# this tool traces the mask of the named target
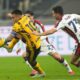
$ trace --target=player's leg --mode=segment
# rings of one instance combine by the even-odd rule
[[[19,36],[17,33],[12,31],[10,35],[5,39],[3,47],[7,49],[6,50],[9,52],[12,52],[12,50],[14,46],[19,40],[18,36]]]
[[[31,68],[32,72],[31,71],[30,76],[33,76],[38,73],[34,68],[33,70],[33,68],[30,64],[27,59],[27,55],[28,53],[27,52],[23,52],[22,56],[28,66]]]
[[[48,54],[60,63],[63,64],[66,68],[68,70],[69,74],[73,75],[74,73],[66,60],[58,53],[57,52],[55,49],[55,48],[52,47],[52,49],[50,49]]]
[[[35,47],[33,51],[31,50],[32,51],[28,50],[29,54],[28,56],[28,60],[32,67],[37,71],[38,71],[38,76],[35,75],[34,77],[44,77],[45,75],[44,71],[43,70],[40,66],[40,65],[36,60],[37,57],[40,51],[40,48],[36,49]]]
[[[10,34],[5,40],[5,44],[6,44],[12,40],[14,38],[12,34]]]
[[[8,50],[9,50],[8,47],[8,42],[12,40],[13,36],[11,34],[5,39],[0,38],[0,47],[3,47],[7,49]],[[10,43],[9,47],[11,45]]]
[[[10,34],[6,39],[0,38],[0,47],[2,47],[6,48],[9,41],[10,42],[12,40],[11,44],[8,46],[11,48],[13,46],[12,43],[15,41],[11,39],[13,39],[13,36]]]
[[[78,61],[78,60],[80,56],[74,54],[72,57],[71,62],[71,64],[75,65],[76,67],[80,67],[80,61]]]
[[[7,48],[5,49],[9,52],[12,52],[13,48],[15,45],[19,40],[19,39],[14,38],[8,43],[10,44],[4,44],[4,46],[2,47]]]
[[[9,33],[9,35],[5,40],[5,44],[9,44],[7,43],[9,42],[14,38],[20,39],[18,38],[19,34],[13,31],[12,31],[10,35]]]
[[[77,67],[80,67],[80,60],[78,60],[80,56],[80,44],[78,44],[74,55],[72,57],[71,63]]]
[[[73,75],[74,73],[66,60],[57,53],[49,53],[50,57],[51,56],[60,63],[64,65],[70,74]]]
[[[8,37],[5,42],[7,45],[8,40],[9,42],[9,43],[7,47],[7,48],[12,49],[17,42],[18,42],[21,37],[19,34],[13,31],[12,31],[10,35]]]

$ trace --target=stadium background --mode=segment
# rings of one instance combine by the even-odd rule
[[[7,17],[6,18],[6,13],[15,9],[19,9],[23,11],[24,12],[27,10],[31,10],[35,12],[37,18],[38,18],[45,24],[53,24],[54,23],[53,19],[51,15],[51,11],[52,7],[57,6],[55,5],[59,5],[63,6],[65,13],[76,13],[80,14],[80,8],[79,10],[80,4],[80,0],[68,0],[70,1],[66,0],[46,0],[48,1],[44,0],[0,0],[0,19],[5,21],[3,22],[0,21],[0,25],[7,25],[3,23],[5,22],[6,24],[9,20],[6,21]]]
[[[8,30],[10,29],[6,26],[9,26],[11,29],[11,25],[10,27],[9,25],[11,21],[7,16],[7,12],[8,13],[15,9],[19,9],[23,11],[23,13],[28,10],[30,10],[34,12],[35,14],[35,18],[39,20],[45,25],[45,29],[48,29],[54,26],[54,19],[51,15],[51,11],[52,7],[57,6],[55,5],[59,5],[63,6],[65,13],[78,13],[78,15],[80,11],[79,6],[80,0],[68,0],[70,1],[64,0],[46,0],[48,1],[44,0],[0,0],[0,26],[2,27],[6,27],[2,29],[1,27],[0,29],[0,33],[1,37],[7,37],[7,36],[10,32],[12,30]],[[74,45],[72,44],[75,44],[74,40],[71,39],[68,35],[61,31],[59,31],[56,35],[52,36],[49,36],[49,40],[53,43],[57,51],[61,54],[68,54],[72,53],[73,48],[74,50]],[[5,53],[6,55],[7,53],[7,50],[6,52],[4,48],[4,52],[2,52],[3,50],[2,48],[0,51],[3,53],[0,55],[6,56],[2,54]],[[16,50],[13,51],[13,54],[7,54],[9,55],[16,55],[16,54],[14,51],[16,51]],[[17,47],[22,44],[23,43],[19,43],[17,46]],[[6,36],[2,35],[5,34],[6,34]],[[65,48],[64,45],[64,44],[66,44]],[[21,45],[22,49],[23,49],[23,48]]]
[[[64,68],[64,67],[59,64],[54,60],[51,57],[47,56],[42,56],[38,57],[38,60],[45,71],[47,75],[47,77],[43,79],[33,79],[28,76],[30,71],[32,70],[27,66],[26,65],[23,60],[22,57],[10,57],[13,56],[18,56],[21,55],[22,52],[17,55],[16,52],[16,48],[20,47],[19,46],[23,49],[25,48],[25,44],[24,46],[21,45],[23,45],[20,41],[20,44],[19,42],[13,51],[12,54],[9,54],[4,48],[0,48],[0,76],[0,80],[80,80],[80,70],[77,68],[76,68],[70,64],[72,68],[75,72],[76,73],[75,76],[70,76]],[[39,19],[46,27],[46,29],[51,29],[49,28],[53,27],[54,23],[54,18],[52,18],[51,14],[51,10],[53,6],[59,5],[63,6],[65,13],[76,13],[80,14],[80,0],[0,0],[0,37],[6,38],[11,31],[11,26],[9,26],[9,24],[11,21],[7,16],[6,18],[7,13],[8,13],[13,10],[15,9],[19,9],[23,11],[24,13],[27,10],[32,10],[35,14],[36,19]],[[54,37],[53,35],[49,36],[51,41],[51,43],[52,41],[57,50],[60,54],[71,54],[74,47],[75,42],[74,41],[73,39],[68,36],[68,35],[61,31],[57,32],[59,33],[54,34]],[[71,56],[63,56],[64,58],[68,60],[69,64],[70,62]],[[11,56],[9,57],[1,57],[2,56]]]

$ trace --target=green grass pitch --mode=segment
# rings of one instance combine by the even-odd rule
[[[42,56],[38,57],[37,61],[38,59],[38,63],[39,62],[46,73],[46,77],[44,78],[31,78],[29,75],[29,74],[31,71],[31,70],[26,64],[22,58],[23,57],[0,57],[0,80],[80,80],[80,68],[77,68],[70,64],[72,68],[75,72],[75,75],[74,76],[70,76],[67,71],[64,67],[64,66],[60,64],[49,56],[43,56],[41,57]],[[68,56],[64,56],[64,58],[68,60],[69,64],[70,62],[70,58],[72,57]]]

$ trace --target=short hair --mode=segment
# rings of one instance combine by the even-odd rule
[[[34,16],[34,13],[33,12],[28,10],[28,11],[25,12],[25,14],[31,14],[29,15]]]
[[[18,10],[13,10],[11,13],[11,14],[22,15],[22,11],[17,9]]]
[[[52,9],[55,13],[59,13],[59,14],[63,15],[63,10],[62,6],[55,6],[57,7],[53,7]]]

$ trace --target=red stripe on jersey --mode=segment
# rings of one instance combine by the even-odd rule
[[[76,36],[73,32],[74,31],[72,31],[68,28],[66,27],[62,30],[65,32],[73,38],[76,42],[76,43],[80,43],[79,42]]]
[[[36,24],[40,25],[41,28],[43,32],[45,31],[44,26],[39,20],[34,20],[34,24]],[[36,25],[36,27],[37,27],[37,26]]]
[[[61,20],[57,21],[56,21],[55,25],[54,23],[54,28],[57,28],[58,25]]]
[[[34,24],[36,24],[40,25],[41,28],[44,33],[45,31],[45,29],[43,24],[38,20],[34,20]],[[46,39],[47,43],[51,44],[50,43],[48,37]],[[53,44],[52,47],[54,48]],[[57,25],[56,24],[56,26],[57,26]],[[37,29],[37,26],[36,27]]]
[[[45,29],[43,24],[38,20],[34,20],[34,23],[38,24],[38,26],[39,24],[43,32],[45,32]],[[46,41],[49,43],[48,37],[47,39],[46,37]]]

